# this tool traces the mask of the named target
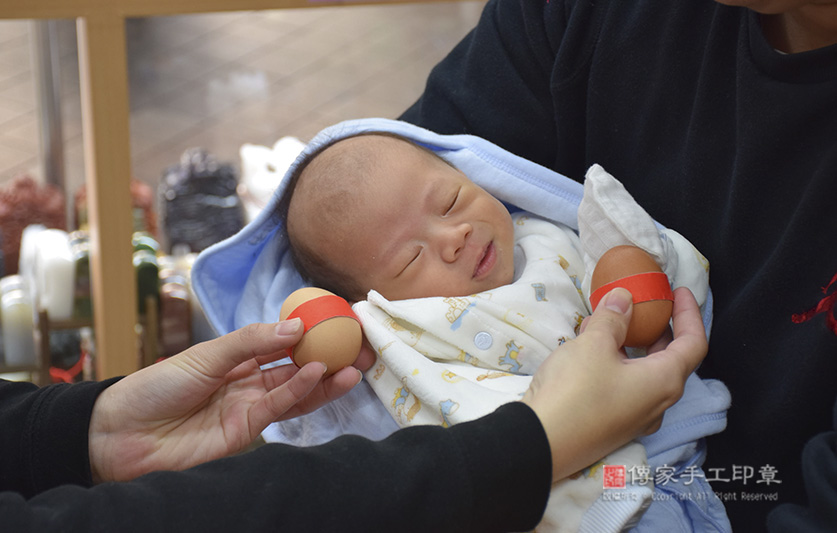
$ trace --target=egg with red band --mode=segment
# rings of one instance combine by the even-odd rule
[[[362,331],[357,318],[346,300],[326,290],[313,287],[306,287],[293,292],[284,302],[280,310],[280,320],[299,318],[303,321],[304,332],[300,341],[288,351],[293,362],[300,368],[313,360],[327,364],[326,375],[330,375],[351,364],[356,360],[360,351],[362,340]]]
[[[673,308],[673,295],[668,278],[653,258],[643,250],[637,247],[625,245],[612,248],[602,255],[597,263],[592,276],[590,301],[594,310],[605,294],[617,287],[622,287],[630,291],[633,297],[633,311],[624,346],[631,347],[646,347],[661,337],[669,323]]]

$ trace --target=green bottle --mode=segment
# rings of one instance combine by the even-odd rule
[[[146,312],[146,300],[148,296],[152,296],[156,302],[159,302],[159,269],[156,255],[147,249],[140,249],[133,253],[133,264],[135,269],[137,282],[138,312],[143,317]]]

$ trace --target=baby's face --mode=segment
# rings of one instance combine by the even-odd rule
[[[377,152],[386,154],[369,177],[359,185],[358,206],[354,214],[343,246],[336,246],[324,251],[329,260],[338,261],[342,269],[363,287],[376,290],[390,300],[437,296],[465,296],[511,283],[513,279],[513,225],[509,212],[502,203],[472,182],[461,172],[434,156],[398,139],[365,135],[342,142],[378,143]]]

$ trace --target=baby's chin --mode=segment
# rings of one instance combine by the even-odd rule
[[[514,269],[511,262],[504,262],[504,267],[495,273],[490,278],[478,281],[473,279],[466,281],[461,279],[459,283],[443,286],[437,286],[432,289],[411,287],[400,287],[396,289],[379,288],[374,290],[390,301],[437,297],[451,298],[456,297],[465,297],[493,290],[503,286],[512,284],[514,280]]]
[[[510,272],[501,272],[491,278],[478,283],[474,283],[469,290],[462,290],[463,294],[459,294],[458,296],[468,296],[497,289],[504,286],[512,284],[514,280],[514,272],[512,268]]]
[[[394,301],[427,298],[447,298],[466,297],[495,289],[504,284],[475,284],[467,284],[457,287],[450,287],[444,290],[426,291],[416,291],[406,290],[390,291],[382,290],[376,291],[389,301]]]
[[[515,275],[514,260],[514,256],[513,252],[507,252],[504,250],[501,252],[502,256],[502,267],[498,273],[498,279],[494,288],[501,286],[513,284]]]
[[[489,288],[484,290],[484,291],[496,289],[500,287],[509,285],[513,283],[514,279],[514,274],[513,269],[511,272],[504,276],[495,283]]]

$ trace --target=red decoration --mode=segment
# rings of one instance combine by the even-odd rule
[[[297,318],[302,319],[305,334],[312,328],[324,321],[332,318],[341,317],[346,317],[351,318],[359,322],[349,303],[344,299],[335,295],[323,295],[303,303],[296,307],[288,316],[286,320]],[[292,357],[292,348],[288,348],[287,351]]]
[[[835,318],[834,309],[837,302],[837,291],[828,294],[829,289],[833,286],[837,287],[837,272],[831,280],[825,287],[822,287],[822,292],[827,295],[819,301],[814,307],[802,313],[793,314],[791,318],[793,322],[799,324],[807,321],[821,313],[826,313],[826,325],[831,332],[837,335],[837,318]]]
[[[590,297],[590,301],[594,310],[598,305],[599,301],[609,292],[618,286],[631,291],[633,303],[636,304],[643,302],[657,300],[666,300],[673,301],[674,299],[670,284],[665,273],[659,272],[648,272],[633,275],[618,279],[603,285],[593,292]]]

